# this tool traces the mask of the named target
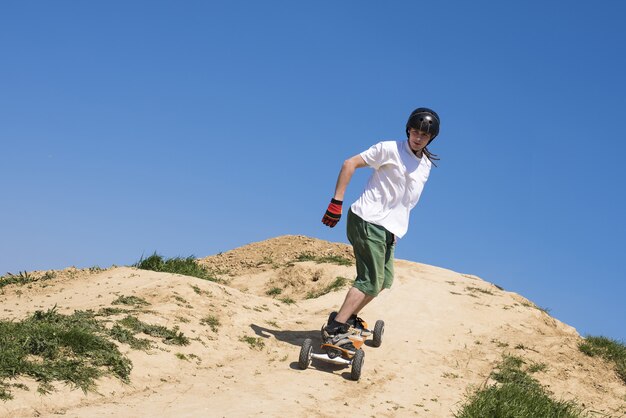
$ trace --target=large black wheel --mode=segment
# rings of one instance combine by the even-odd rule
[[[304,370],[308,368],[311,362],[312,346],[312,340],[307,338],[302,344],[300,352],[298,364],[301,369]]]
[[[364,361],[364,357],[365,353],[362,349],[358,349],[355,353],[352,360],[351,377],[352,380],[357,381],[360,379],[362,368]]]
[[[376,347],[380,347],[382,343],[383,336],[385,327],[384,321],[382,320],[377,320],[373,331],[373,346]]]

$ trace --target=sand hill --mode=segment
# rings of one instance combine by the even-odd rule
[[[60,271],[50,280],[1,288],[2,319],[20,320],[38,310],[46,310],[56,305],[60,313],[107,308],[121,295],[139,297],[150,303],[136,312],[141,321],[178,328],[191,339],[188,346],[170,346],[155,338],[149,351],[134,350],[125,344],[117,344],[134,364],[129,385],[111,377],[98,380],[97,392],[86,393],[59,383],[49,395],[38,394],[36,382],[23,378],[18,380],[31,390],[13,389],[14,399],[0,403],[0,416],[133,417],[174,416],[178,417],[301,416],[322,417],[345,416],[394,416],[451,417],[462,404],[469,389],[483,384],[504,353],[516,354],[529,362],[545,363],[546,369],[534,375],[558,398],[573,399],[601,416],[623,416],[626,412],[626,388],[607,362],[583,355],[577,348],[580,338],[575,329],[549,316],[526,299],[473,276],[405,260],[397,260],[395,288],[383,293],[362,314],[369,322],[384,318],[387,325],[382,347],[365,346],[365,362],[360,382],[349,380],[349,369],[315,361],[308,370],[299,370],[297,364],[301,341],[310,337],[319,343],[319,330],[330,310],[339,308],[347,288],[318,296],[340,276],[352,280],[355,267],[335,264],[332,259],[351,259],[351,247],[300,236],[283,236],[198,260],[213,271],[219,282],[126,267]],[[209,315],[220,320],[213,328],[201,320]]]

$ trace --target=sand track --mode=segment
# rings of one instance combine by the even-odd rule
[[[547,364],[547,370],[534,375],[559,398],[576,399],[592,410],[612,416],[624,416],[626,409],[626,389],[607,363],[581,354],[576,347],[580,339],[575,329],[549,316],[519,295],[502,290],[474,276],[397,259],[395,288],[382,294],[363,313],[367,320],[384,319],[387,325],[384,342],[380,348],[366,347],[363,373],[360,382],[349,381],[349,368],[314,362],[309,370],[298,370],[297,363],[300,343],[307,337],[319,342],[319,330],[329,311],[340,306],[345,290],[306,300],[304,295],[340,276],[353,277],[353,267],[311,261],[293,262],[302,252],[350,257],[349,247],[305,237],[290,236],[253,244],[226,253],[202,259],[202,263],[219,271],[224,284],[183,276],[120,267],[98,272],[74,271],[28,287],[15,285],[5,287],[0,298],[3,319],[21,319],[38,309],[47,309],[57,304],[60,313],[107,307],[120,295],[136,295],[151,303],[139,317],[149,323],[178,327],[193,340],[188,347],[169,346],[159,343],[147,352],[132,350],[125,344],[118,345],[134,364],[129,386],[109,377],[98,382],[98,393],[85,393],[57,384],[56,391],[46,396],[38,395],[35,382],[22,379],[32,390],[14,390],[15,399],[0,404],[0,416],[134,417],[155,416],[293,416],[330,417],[339,415],[449,417],[460,407],[468,387],[482,385],[504,352]],[[199,321],[208,314],[219,317],[221,324],[216,333]],[[272,298],[265,293],[271,286],[285,286],[285,293]],[[263,343],[263,347],[253,347],[243,339],[249,337]],[[277,299],[287,294],[297,302],[286,304]],[[177,353],[186,355],[187,361],[176,357]]]

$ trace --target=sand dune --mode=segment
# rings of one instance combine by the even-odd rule
[[[185,276],[120,267],[99,271],[68,269],[49,281],[26,286],[12,285],[4,287],[0,299],[3,319],[22,319],[38,309],[49,309],[56,304],[60,313],[108,307],[120,295],[141,297],[150,303],[138,317],[147,323],[178,327],[192,342],[186,346],[170,346],[155,340],[152,349],[146,352],[117,344],[133,363],[130,385],[109,377],[98,381],[97,393],[73,390],[62,384],[55,384],[56,391],[44,396],[36,392],[36,382],[20,378],[31,390],[14,390],[15,399],[0,403],[0,416],[134,417],[157,416],[225,416],[397,416],[450,417],[460,408],[468,390],[483,384],[504,353],[516,354],[529,362],[546,363],[547,369],[534,375],[558,398],[572,399],[605,416],[623,416],[626,412],[626,388],[606,362],[583,355],[577,348],[580,338],[575,329],[553,318],[519,295],[503,290],[474,276],[409,261],[396,260],[396,283],[391,291],[383,292],[362,314],[370,323],[383,318],[387,327],[382,347],[365,346],[365,364],[360,382],[349,380],[349,368],[314,362],[308,370],[298,370],[297,363],[301,341],[309,337],[319,344],[319,330],[330,310],[339,308],[346,289],[307,300],[306,295],[321,290],[337,277],[353,278],[355,267],[298,260],[303,253],[319,258],[335,255],[350,259],[350,247],[299,236],[285,236],[199,260],[223,280],[223,284]],[[200,321],[209,314],[220,319],[216,332]],[[268,296],[266,292],[274,287],[284,289],[280,296]],[[296,300],[292,305],[279,301],[280,297]]]

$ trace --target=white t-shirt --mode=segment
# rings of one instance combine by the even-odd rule
[[[411,151],[407,139],[398,141],[384,141],[374,145],[360,154],[366,163],[374,169],[365,189],[360,197],[351,206],[352,211],[364,220],[374,224],[382,226],[399,238],[403,237],[408,230],[410,210],[417,204],[425,184],[428,179],[432,163],[426,156],[419,158]]]

